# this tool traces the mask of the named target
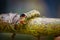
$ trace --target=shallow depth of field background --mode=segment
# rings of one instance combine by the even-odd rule
[[[11,12],[15,13],[19,13],[19,14],[32,10],[32,9],[36,9],[40,11],[41,15],[48,17],[59,17],[60,19],[60,14],[59,16],[60,12],[60,0],[31,0],[33,1],[29,0],[0,0],[0,13],[7,13]]]
[[[11,13],[9,12],[21,14],[29,11],[33,9],[35,9],[39,11],[40,11],[42,17],[43,16],[55,18],[60,18],[60,0],[36,0],[38,1],[34,0],[35,1],[28,0],[30,1],[24,0],[0,0],[0,14],[5,13]],[[29,35],[25,35],[17,34],[15,40],[33,40],[33,36]],[[10,33],[0,33],[0,40],[9,40],[11,35]],[[50,40],[51,40],[51,39],[50,38]]]

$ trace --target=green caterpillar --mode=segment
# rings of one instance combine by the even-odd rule
[[[19,24],[13,24],[5,22],[4,23],[1,19],[0,22],[0,32],[1,32],[5,33],[3,32],[9,33],[13,33],[12,38],[12,40],[13,40],[16,34],[16,33],[23,34],[32,35],[38,39],[36,40],[40,40],[40,37],[43,36],[47,36],[54,35],[52,36],[59,35],[60,33],[60,19],[58,18],[47,18],[41,17],[43,18],[39,17],[40,15],[41,14],[37,11],[33,10],[33,11],[28,12],[28,14],[24,14],[27,16],[25,20],[26,22],[26,24],[22,24],[18,23]],[[32,16],[32,14],[33,14],[33,15]]]

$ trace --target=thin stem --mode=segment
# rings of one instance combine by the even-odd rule
[[[16,35],[16,33],[13,33],[11,37],[11,40],[15,40],[14,39]]]

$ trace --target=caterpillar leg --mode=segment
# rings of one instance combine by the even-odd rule
[[[16,35],[16,33],[13,33],[11,37],[11,40],[15,40],[14,39]]]

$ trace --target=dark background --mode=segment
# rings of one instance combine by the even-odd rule
[[[15,12],[19,13],[23,13],[27,11],[26,10],[24,7],[25,3],[23,3],[27,1],[25,0],[0,0],[0,13],[7,13],[11,12],[15,13]],[[46,10],[48,7],[48,11],[47,9],[45,13],[40,13],[43,14],[47,14],[43,16],[51,17],[56,18],[54,17],[59,18],[60,18],[60,0],[43,0],[42,3],[47,4],[44,6],[47,6]],[[42,1],[40,0],[39,0],[40,2]],[[43,1],[44,1],[44,2],[43,3]],[[19,5],[21,6],[18,6]],[[40,12],[41,12],[41,11],[40,10]],[[44,12],[44,11],[43,10],[43,12]]]

